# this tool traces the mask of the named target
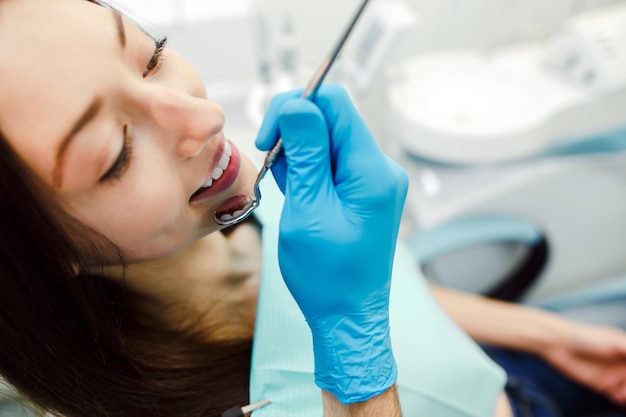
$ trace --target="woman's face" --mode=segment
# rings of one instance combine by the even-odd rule
[[[52,189],[67,212],[102,234],[120,247],[130,261],[147,260],[171,253],[220,228],[213,220],[213,214],[220,204],[238,194],[250,194],[256,175],[254,167],[225,136],[223,111],[217,104],[207,100],[203,82],[190,65],[172,51],[165,49],[116,12],[82,0],[0,0],[0,126],[2,134],[36,174]]]

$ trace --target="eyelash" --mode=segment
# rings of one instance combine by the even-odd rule
[[[161,69],[163,62],[163,52],[166,46],[167,42],[167,37],[162,37],[155,40],[155,49],[153,55],[146,68],[143,75],[144,77],[155,74]]]
[[[127,130],[127,126],[124,126],[123,134],[124,138],[122,150],[113,165],[104,175],[100,180],[100,182],[106,182],[110,181],[119,180],[124,173],[127,169],[129,165],[132,158],[132,142],[128,134]]]

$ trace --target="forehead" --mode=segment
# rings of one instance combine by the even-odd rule
[[[85,0],[0,0],[0,77],[2,84],[0,91],[0,129],[13,147],[37,173],[44,176],[53,164],[57,146],[71,124],[92,100],[97,88],[102,88],[106,71],[107,54],[117,53],[114,43],[116,28],[110,11]]]

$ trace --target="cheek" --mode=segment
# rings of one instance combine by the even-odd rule
[[[100,233],[121,249],[129,261],[152,258],[173,252],[194,238],[195,230],[192,213],[190,213],[181,185],[176,181],[174,176],[166,175],[161,168],[159,177],[152,176],[143,181],[137,181],[130,177],[99,193],[73,198],[68,209],[75,217]]]
[[[193,230],[187,206],[174,184],[161,183],[159,189],[154,188],[144,189],[135,193],[132,199],[128,199],[110,212],[102,230],[114,242],[131,258],[151,258],[173,252],[193,238]]]

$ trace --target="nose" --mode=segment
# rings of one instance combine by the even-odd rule
[[[223,109],[217,103],[193,96],[177,90],[164,87],[151,98],[150,108],[154,123],[162,129],[168,137],[172,137],[175,142],[176,151],[181,158],[192,158],[201,153],[211,138],[218,134],[224,127],[224,116]]]

